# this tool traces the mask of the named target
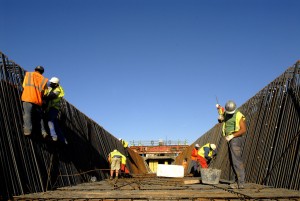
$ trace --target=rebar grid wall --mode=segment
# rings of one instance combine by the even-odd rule
[[[247,131],[244,136],[245,140],[243,151],[243,156],[246,169],[246,181],[248,182],[283,188],[298,190],[300,189],[300,154],[299,150],[300,142],[300,67],[300,60],[291,67],[290,67],[280,76],[265,87],[245,103],[238,108],[246,117],[247,127]],[[202,136],[191,146],[176,158],[175,164],[180,164],[185,157],[189,159],[194,145],[197,143],[201,146],[208,142],[217,144],[218,154],[211,167],[220,169],[222,170],[221,179],[233,180],[233,173],[230,167],[227,142],[222,136],[222,124],[217,124]],[[215,120],[217,123],[217,114]]]
[[[116,148],[125,154],[125,151],[119,140],[78,110],[71,104],[63,99],[62,110],[59,117],[59,122],[65,136],[68,141],[68,145],[59,142],[55,142],[43,138],[37,122],[33,122],[33,130],[30,137],[24,136],[23,131],[22,104],[20,99],[22,90],[22,82],[26,71],[13,61],[9,60],[7,56],[0,52],[0,200],[6,200],[15,195],[47,191],[60,187],[74,185],[85,182],[90,182],[92,177],[96,177],[98,181],[107,178],[109,173],[109,166],[107,159],[109,152]],[[139,174],[146,173],[147,171],[142,158],[137,154],[129,150],[129,156],[127,162],[127,166],[132,173]]]

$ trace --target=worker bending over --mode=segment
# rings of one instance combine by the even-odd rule
[[[207,143],[198,150],[198,157],[197,159],[200,164],[202,168],[208,168],[208,166],[210,162],[217,154],[216,149],[216,145],[214,144]]]
[[[127,158],[116,149],[112,151],[108,156],[108,160],[110,163],[110,179],[113,179],[114,171],[115,173],[115,178],[118,179],[119,172],[121,164],[122,158]],[[126,163],[126,160],[125,161]]]

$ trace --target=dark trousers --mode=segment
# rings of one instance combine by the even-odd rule
[[[238,184],[240,185],[244,185],[245,181],[245,169],[242,157],[242,147],[244,139],[243,137],[235,137],[237,138],[233,138],[228,144],[230,156],[231,165],[233,168],[236,175],[236,179]]]

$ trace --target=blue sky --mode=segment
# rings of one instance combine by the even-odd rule
[[[24,1],[8,0],[1,0],[0,15],[1,37],[0,50],[23,68],[30,71],[37,65],[43,65],[45,69],[45,76],[49,78],[55,76],[59,78],[66,94],[65,99],[115,136],[130,140],[186,140],[191,144],[217,123],[216,96],[223,106],[228,99],[234,99],[237,104],[241,105],[280,75],[290,66],[300,59],[300,14],[299,10],[300,4],[298,0],[281,1],[275,0],[210,0],[111,0],[107,1],[97,0],[28,0]]]

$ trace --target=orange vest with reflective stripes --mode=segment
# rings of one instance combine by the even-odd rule
[[[23,92],[21,98],[22,101],[33,103],[37,105],[42,106],[42,98],[43,92],[46,88],[48,80],[48,79],[44,77],[40,74],[37,72],[26,72],[25,77],[23,83]]]

